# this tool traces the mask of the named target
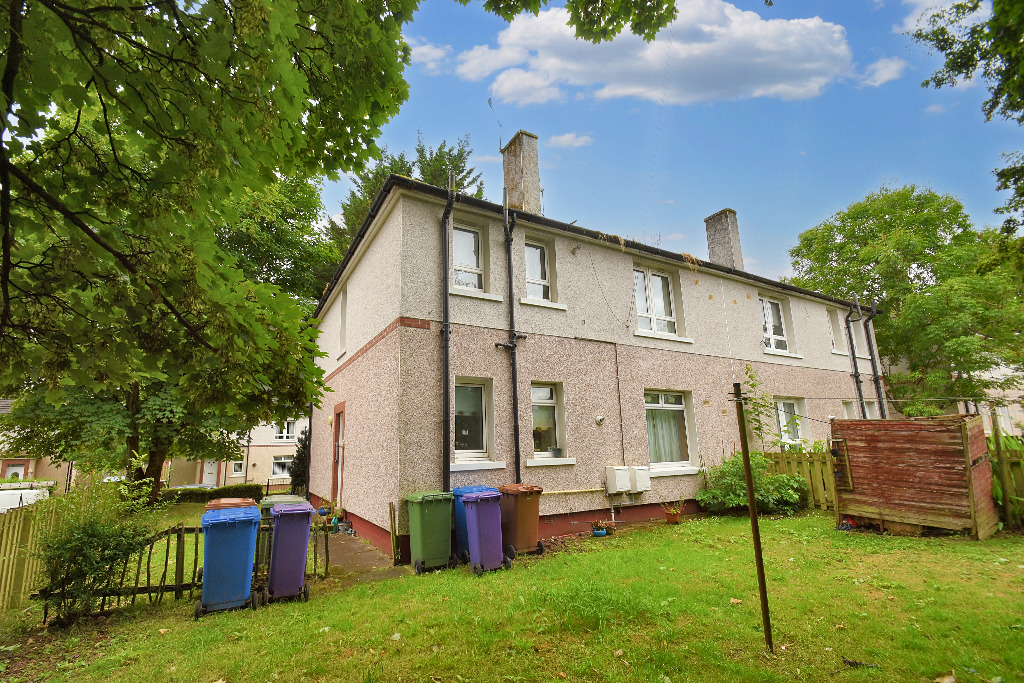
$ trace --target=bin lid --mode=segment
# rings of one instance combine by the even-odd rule
[[[217,498],[209,501],[205,507],[206,511],[217,509],[253,507],[256,506],[256,502],[251,498]]]
[[[229,524],[241,522],[248,522],[256,524],[260,521],[260,513],[259,509],[254,507],[238,507],[213,509],[206,512],[202,515],[201,524],[204,529],[214,525],[223,524]]]
[[[467,494],[485,491],[490,491],[495,492],[499,490],[495,487],[480,485],[468,485],[454,488],[451,493],[457,498],[461,498]]]
[[[292,514],[301,514],[310,515],[314,512],[314,508],[307,501],[300,504],[296,503],[279,503],[274,505],[271,512],[274,517]]]
[[[502,494],[498,490],[490,489],[492,490],[477,491],[468,493],[463,496],[462,499],[464,503],[477,502],[495,499],[500,499]]]
[[[454,496],[451,492],[435,491],[421,491],[408,494],[404,499],[408,502],[422,502],[426,500],[452,500]]]
[[[258,506],[262,509],[267,509],[279,504],[299,504],[308,502],[303,497],[290,494],[275,494],[263,497]]]
[[[506,494],[517,495],[536,493],[541,493],[544,489],[539,486],[528,484],[509,484],[498,487],[499,491]]]

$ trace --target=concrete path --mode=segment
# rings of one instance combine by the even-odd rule
[[[342,533],[329,536],[330,569],[327,581],[345,586],[374,581],[389,579],[414,574],[410,566],[392,566],[392,560],[367,541],[358,537]]]

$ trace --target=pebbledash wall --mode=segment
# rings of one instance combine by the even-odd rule
[[[518,345],[522,481],[543,486],[541,538],[578,529],[572,523],[607,516],[613,504],[617,519],[647,519],[660,513],[655,506],[662,501],[692,500],[703,479],[699,473],[738,449],[735,407],[729,399],[734,381],[743,381],[745,365],[752,365],[769,393],[798,400],[802,438],[827,439],[829,417],[844,417],[844,402],[856,397],[847,345],[836,328],[850,304],[744,273],[737,243],[735,268],[674,254],[519,211],[513,241],[513,292],[517,329],[526,336]],[[317,505],[329,500],[342,506],[358,531],[389,553],[389,503],[396,504],[398,536],[409,534],[404,495],[442,487],[442,217],[447,192],[394,175],[387,183],[319,307],[321,360],[330,390],[313,413],[310,490]],[[501,205],[461,197],[453,209],[453,225],[470,227],[481,235],[482,292],[452,287],[450,298],[451,336],[451,380],[469,378],[486,385],[488,452],[484,463],[452,462],[451,485],[502,485],[515,481],[510,353],[495,344],[507,341],[509,296]],[[689,464],[654,468],[651,492],[610,496],[603,493],[606,465],[650,465],[644,390],[686,392]],[[656,336],[638,330],[633,269],[650,268],[670,276],[677,334]],[[559,387],[562,459],[533,458],[531,384],[549,383]],[[547,248],[552,294],[550,302],[526,299],[525,241]],[[789,352],[765,348],[759,298],[768,296],[783,303]],[[866,396],[871,390],[866,362],[860,360]],[[715,215],[730,219],[736,240],[735,213]]]

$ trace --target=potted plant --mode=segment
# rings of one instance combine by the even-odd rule
[[[608,521],[596,520],[591,523],[592,529],[592,535],[600,537],[610,534],[614,529],[614,523]]]
[[[683,509],[683,505],[682,501],[661,502],[661,507],[665,513],[667,523],[672,524],[678,524]]]

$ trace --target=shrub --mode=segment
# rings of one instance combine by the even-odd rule
[[[124,567],[130,565],[131,557],[145,548],[152,533],[151,516],[143,512],[139,501],[144,501],[149,481],[145,480],[141,486],[112,483],[97,483],[75,487],[67,494],[51,499],[46,504],[54,509],[54,524],[41,533],[38,555],[42,562],[44,578],[47,584],[43,592],[44,598],[54,611],[54,621],[59,625],[68,625],[96,611],[102,596],[116,587]]]
[[[259,503],[264,494],[263,485],[258,483],[249,483],[247,484],[235,484],[213,489],[192,488],[174,489],[166,489],[161,492],[161,499],[167,502],[188,503],[204,503],[217,498],[251,498]]]
[[[807,485],[803,478],[795,475],[777,474],[768,474],[770,460],[756,451],[750,455],[756,501],[759,512],[791,514],[806,504]],[[707,487],[697,493],[696,498],[703,508],[712,512],[725,512],[747,507],[747,497],[742,456],[737,453],[720,465],[710,469],[707,474]]]

